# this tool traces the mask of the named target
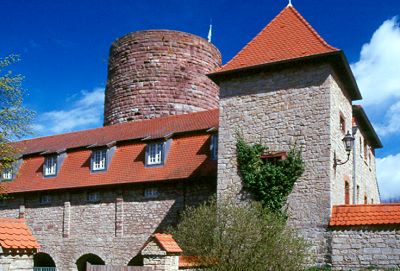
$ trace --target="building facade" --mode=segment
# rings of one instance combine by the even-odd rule
[[[14,144],[21,154],[21,158],[11,171],[3,172],[3,185],[10,196],[1,206],[0,216],[25,218],[41,246],[35,266],[56,266],[59,270],[84,270],[85,263],[115,265],[141,265],[141,249],[153,233],[160,232],[178,221],[180,212],[186,207],[203,202],[216,193],[218,198],[233,197],[240,201],[249,199],[249,195],[244,189],[237,170],[236,151],[236,134],[239,130],[248,142],[265,144],[273,151],[287,151],[294,146],[301,148],[306,170],[296,183],[288,201],[289,224],[298,229],[305,238],[311,242],[316,265],[332,265],[338,268],[369,266],[375,264],[373,255],[365,261],[365,250],[355,247],[350,260],[340,254],[344,230],[350,237],[359,234],[359,226],[371,226],[367,220],[360,224],[331,222],[346,212],[340,205],[366,208],[364,204],[380,203],[375,171],[375,149],[383,147],[363,109],[352,102],[362,98],[343,52],[327,43],[290,4],[230,61],[222,66],[219,50],[205,40],[190,34],[173,31],[143,31],[129,34],[114,42],[111,48],[106,92],[104,127],[96,129],[22,141]],[[342,142],[347,133],[355,137],[355,147],[349,153]],[[396,229],[390,233],[396,238],[400,221],[394,224],[386,222],[381,224],[385,227],[389,224]],[[400,265],[399,258],[385,262],[385,266]],[[376,205],[378,214],[383,210],[383,205]],[[362,209],[351,209],[358,213]],[[374,233],[380,235],[380,228]]]

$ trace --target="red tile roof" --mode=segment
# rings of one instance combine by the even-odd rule
[[[24,219],[0,218],[0,247],[7,249],[37,249],[40,247],[37,241],[29,229]]]
[[[179,257],[179,268],[183,268],[181,269],[188,268],[196,268],[201,267],[204,265],[202,259],[202,257],[198,256],[185,256],[183,255]]]
[[[400,225],[400,204],[366,204],[364,205],[347,205],[333,206],[332,211],[332,216],[330,222],[330,226],[352,226],[375,225],[393,225],[395,224]]]
[[[294,7],[288,6],[278,15],[252,40],[233,58],[227,63],[215,72],[220,72],[258,65],[305,57],[315,55],[340,51],[329,45],[310,25],[298,12]]]
[[[96,144],[99,145],[104,145],[113,141],[121,141],[144,138],[148,137],[153,138],[161,138],[171,133],[178,133],[203,130],[213,127],[218,127],[218,123],[219,111],[217,109],[202,112],[152,119],[125,123],[93,129],[38,138],[16,142],[14,146],[19,149],[22,154],[28,154],[42,152],[52,152]]]
[[[216,176],[217,162],[210,159],[210,135],[205,130],[214,127],[218,128],[218,110],[212,110],[203,112],[121,124],[95,129],[16,142],[15,145],[25,153],[33,154],[23,157],[23,162],[14,180],[10,182],[5,182],[1,185],[7,193],[14,193],[105,185],[185,179],[193,177]],[[170,133],[174,134],[165,163],[160,167],[145,167],[145,149],[147,141],[138,140],[148,137],[152,139],[162,138]],[[90,158],[92,150],[83,147],[94,144],[102,145],[117,140],[117,146],[107,170],[94,173],[90,171]],[[67,155],[56,177],[44,178],[43,173],[44,156],[39,152],[64,150],[67,149]],[[137,139],[134,141],[126,141],[124,140]]]
[[[184,252],[182,250],[173,238],[171,234],[164,234],[156,233],[155,235],[154,233],[154,238],[157,242],[166,252],[171,253],[180,253]]]

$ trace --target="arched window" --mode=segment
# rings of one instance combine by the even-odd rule
[[[46,270],[51,271],[56,270],[56,266],[54,261],[50,255],[46,253],[38,253],[33,256],[34,261],[34,271],[39,270]]]
[[[129,261],[128,266],[143,266],[143,255],[142,257],[141,253],[139,253]]]
[[[89,253],[89,254],[82,255],[76,262],[77,267],[78,271],[86,271],[86,263],[89,263],[93,265],[105,265],[105,262],[98,256],[94,254]]]

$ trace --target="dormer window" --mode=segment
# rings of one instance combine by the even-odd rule
[[[55,155],[51,155],[53,156],[49,156],[45,157],[43,172],[44,176],[48,177],[51,176],[55,176],[57,172],[57,156]]]
[[[107,160],[107,151],[106,149],[102,149],[100,150],[95,150],[92,152],[91,163],[91,170],[94,171],[101,171],[106,170]]]
[[[211,158],[213,160],[217,160],[218,158],[218,134],[215,134],[211,136],[211,146],[210,144]]]
[[[164,143],[152,143],[147,145],[146,158],[146,165],[152,166],[153,165],[161,165],[163,164],[164,148]]]
[[[12,180],[13,176],[13,171],[12,167],[8,167],[4,169],[1,176],[1,180],[4,181],[8,181]]]

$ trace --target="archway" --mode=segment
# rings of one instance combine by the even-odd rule
[[[131,259],[128,264],[128,266],[143,266],[143,255],[142,257],[141,253],[139,253]]]
[[[38,269],[40,267],[45,267],[49,268],[53,267],[55,271],[55,268],[56,266],[54,261],[50,255],[49,254],[40,252],[41,253],[38,253],[33,256],[34,262],[34,269]],[[48,270],[52,270],[50,269],[45,269]]]
[[[76,262],[77,267],[78,271],[86,271],[86,263],[88,262],[93,265],[105,265],[105,262],[98,256],[94,254],[89,253],[89,254],[82,255]]]

